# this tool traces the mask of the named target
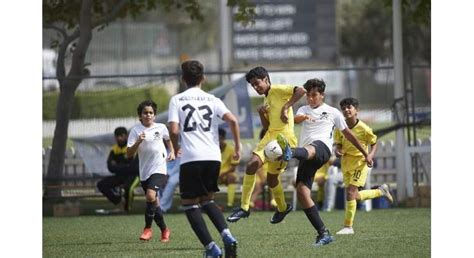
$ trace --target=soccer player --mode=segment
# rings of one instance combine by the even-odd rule
[[[170,236],[170,231],[165,223],[162,210],[161,211],[158,195],[158,191],[165,186],[167,178],[167,170],[166,161],[175,159],[174,151],[166,125],[154,122],[157,109],[156,103],[150,100],[146,100],[138,105],[137,110],[140,122],[131,129],[127,144],[127,157],[133,157],[138,151],[139,163],[139,175],[142,187],[145,193],[146,202],[145,219],[145,227],[139,240],[149,241],[152,237],[152,231],[151,227],[154,220],[161,230],[161,242],[169,242]],[[167,153],[165,143],[171,152]]]
[[[277,204],[277,210],[269,221],[273,224],[280,223],[293,208],[291,204],[285,202],[285,199],[282,185],[279,179],[279,174],[283,173],[288,163],[285,161],[275,161],[271,162],[265,158],[263,149],[269,141],[276,139],[278,134],[283,134],[288,140],[291,147],[296,146],[297,139],[294,133],[294,126],[292,106],[307,92],[301,87],[289,85],[281,85],[271,84],[270,78],[266,69],[262,67],[255,67],[246,74],[246,79],[259,95],[264,95],[264,105],[258,109],[263,128],[268,130],[267,131],[254,150],[250,160],[247,164],[246,173],[244,176],[240,208],[227,217],[227,221],[231,222],[235,222],[250,215],[249,207],[251,195],[254,189],[256,178],[256,172],[266,160],[268,164],[267,182]]]
[[[283,151],[282,160],[287,161],[292,158],[296,158],[300,160],[298,167],[296,180],[297,196],[298,200],[304,211],[308,219],[318,233],[314,245],[317,247],[329,244],[334,240],[320,217],[317,207],[311,197],[311,190],[315,173],[320,168],[330,159],[333,145],[333,136],[334,128],[338,128],[355,147],[361,152],[369,166],[372,166],[372,159],[358,141],[347,126],[343,116],[339,110],[331,106],[324,103],[325,82],[320,79],[310,79],[304,85],[306,92],[307,105],[300,107],[297,112],[294,119],[295,123],[303,123],[299,143],[301,147],[296,148],[292,148],[285,136],[281,134],[277,135],[277,140]]]
[[[234,138],[234,145],[233,160],[240,159],[241,146],[238,120],[228,109],[220,99],[203,91],[201,85],[205,79],[203,66],[199,61],[191,60],[181,63],[182,79],[187,87],[185,91],[172,97],[169,104],[168,117],[171,138],[176,151],[181,151],[180,172],[179,184],[182,203],[186,216],[193,230],[202,244],[205,248],[204,255],[208,257],[220,257],[222,253],[221,249],[212,239],[202,215],[201,209],[205,212],[221,235],[224,243],[226,257],[235,257],[237,252],[237,241],[230,231],[222,213],[214,202],[214,193],[218,191],[218,179],[221,161],[218,134],[218,123],[222,120],[227,122]],[[181,146],[178,148],[178,135],[181,140]]]
[[[230,145],[225,142],[226,136],[226,132],[223,128],[219,128],[218,133],[219,131],[219,145],[221,153],[221,158],[222,160],[220,168],[219,181],[220,184],[225,184],[227,187],[227,207],[229,208],[233,207],[235,197],[235,193],[237,184],[236,185],[237,178],[235,170],[241,160],[233,160],[234,148]]]
[[[336,151],[336,155],[341,157],[341,167],[343,174],[344,185],[346,186],[346,199],[344,227],[336,233],[345,235],[350,234],[355,234],[352,228],[357,206],[357,201],[367,200],[383,196],[390,202],[393,202],[388,185],[384,184],[377,189],[363,190],[359,192],[358,188],[365,185],[369,169],[361,153],[351,144],[350,145],[346,137],[336,130],[335,135]],[[373,133],[371,128],[358,118],[359,104],[358,100],[354,98],[346,98],[340,101],[340,106],[346,122],[348,126],[367,152],[370,145],[370,151],[368,157],[373,158],[377,148],[377,136]]]

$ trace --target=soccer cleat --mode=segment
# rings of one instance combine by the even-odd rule
[[[225,254],[225,258],[233,258],[237,257],[237,245],[238,243],[236,239],[230,234],[226,234],[223,238]]]
[[[161,237],[160,242],[169,242],[170,240],[170,232],[169,228],[164,229],[161,233]]]
[[[140,236],[140,240],[142,240],[147,241],[151,239],[153,234],[151,228],[144,228],[142,235]]]
[[[316,240],[314,244],[313,245],[317,247],[318,247],[329,244],[330,243],[334,241],[334,238],[330,235],[329,230],[325,230],[323,234],[316,237]]]
[[[279,133],[277,136],[277,142],[283,151],[282,160],[288,162],[292,157],[292,152],[287,140],[283,134]]]
[[[246,218],[250,215],[250,211],[246,211],[241,208],[237,209],[239,210],[234,211],[231,215],[227,217],[227,221],[231,223],[236,222],[242,218]]]
[[[215,244],[210,248],[212,249],[206,249],[203,254],[203,257],[206,258],[221,258],[222,256],[222,252],[218,245],[216,244]]]
[[[335,233],[338,235],[345,235],[354,234],[354,231],[352,227],[345,227],[343,228],[337,232]]]
[[[393,198],[390,192],[390,189],[388,185],[386,184],[384,184],[378,187],[378,189],[382,191],[383,196],[391,203],[393,203]]]
[[[291,204],[287,203],[287,209],[283,212],[276,211],[270,220],[270,223],[275,224],[280,223],[286,216],[286,215],[292,211],[293,207]]]

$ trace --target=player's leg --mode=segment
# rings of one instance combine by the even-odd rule
[[[153,174],[149,179],[150,183],[149,184],[149,188],[152,188],[155,193],[155,201],[153,202],[154,214],[153,218],[155,222],[161,230],[161,237],[160,242],[168,242],[170,237],[170,231],[166,224],[164,219],[163,212],[160,206],[160,202],[159,198],[158,191],[163,188],[166,183],[167,179],[166,175],[160,174]],[[148,196],[148,190],[147,192],[147,205],[150,200],[152,200],[148,198],[153,196]]]
[[[244,176],[242,185],[241,204],[240,208],[235,211],[229,216],[227,217],[227,221],[233,223],[231,222],[236,222],[242,218],[247,218],[250,214],[250,210],[249,212],[251,196],[253,192],[255,186],[256,178],[256,173],[258,169],[262,166],[262,161],[258,155],[254,152],[250,160],[247,164],[246,168],[246,172]]]
[[[292,158],[295,158],[299,160],[309,160],[314,158],[316,153],[314,146],[310,145],[309,145],[302,147],[293,147],[287,138],[288,137],[283,134],[278,134],[277,137],[277,141],[283,151],[282,160],[284,161],[288,161]]]
[[[273,224],[280,223],[285,218],[288,213],[292,211],[293,208],[291,204],[287,203],[286,204],[283,187],[281,183],[280,177],[279,175],[283,172],[286,167],[286,162],[280,161],[282,162],[269,162],[269,171],[267,175],[267,183],[269,187],[273,197],[277,205],[277,211],[275,212],[269,222]],[[282,163],[279,165],[277,164]]]
[[[115,176],[109,176],[100,180],[97,184],[97,186],[100,192],[111,202],[115,205],[119,204],[121,200],[121,196],[116,194],[113,190],[116,187],[122,184],[123,183],[121,179],[119,177]]]
[[[230,173],[229,172],[226,179],[227,187],[227,207],[233,207],[234,203],[236,187],[237,187],[236,181],[237,181],[236,173],[234,172]]]
[[[146,241],[151,239],[153,234],[151,226],[152,226],[155,211],[156,205],[156,197],[157,191],[151,185],[152,181],[150,176],[146,181],[141,182],[143,190],[144,190],[145,194],[146,205],[145,208],[145,226],[143,232],[140,237],[140,240],[146,240]]]
[[[204,168],[201,161],[191,162],[180,165],[180,174],[179,181],[181,200],[186,217],[191,226],[191,227],[201,243],[205,248],[205,254],[211,256],[221,256],[222,254],[221,250],[213,240],[207,227],[201,211],[201,207],[199,205],[200,197],[208,195],[205,185],[197,182],[203,182]],[[217,179],[215,178],[216,182],[215,183],[217,189]]]

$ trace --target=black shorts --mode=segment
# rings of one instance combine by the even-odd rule
[[[315,147],[316,153],[314,159],[308,160],[300,161],[298,167],[297,173],[296,184],[299,182],[303,182],[310,190],[312,187],[313,181],[316,171],[324,165],[330,159],[331,153],[328,147],[321,141],[317,140],[309,144]]]
[[[141,185],[145,193],[146,193],[147,189],[150,189],[155,191],[156,193],[166,185],[168,176],[163,174],[158,173],[154,173],[156,174],[152,174],[146,181],[141,181]]]
[[[203,196],[207,196],[211,192],[218,192],[219,190],[217,182],[220,170],[221,161],[194,161],[185,163],[180,166],[180,173],[179,178],[180,194],[182,199],[192,199]]]

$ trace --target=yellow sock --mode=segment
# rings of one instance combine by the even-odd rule
[[[356,200],[352,200],[350,201],[346,201],[345,213],[345,217],[344,226],[348,227],[352,227],[354,218],[357,206],[357,204]]]
[[[242,192],[241,199],[241,208],[247,211],[249,210],[251,195],[254,189],[256,179],[256,175],[249,175],[245,174],[243,180]]]
[[[371,190],[363,190],[359,192],[360,197],[360,201],[361,200],[373,199],[379,197],[383,195],[381,190],[377,189],[373,189]]]
[[[274,198],[277,204],[277,208],[279,212],[283,212],[287,209],[287,205],[285,201],[285,198],[283,188],[281,182],[279,182],[277,186],[273,188],[270,188],[272,192]]]
[[[320,186],[322,187],[319,187],[318,192],[317,190],[316,202],[323,202],[324,200],[324,186]]]
[[[234,203],[235,193],[236,188],[236,184],[229,184],[227,187],[227,205],[228,207],[232,207]]]

